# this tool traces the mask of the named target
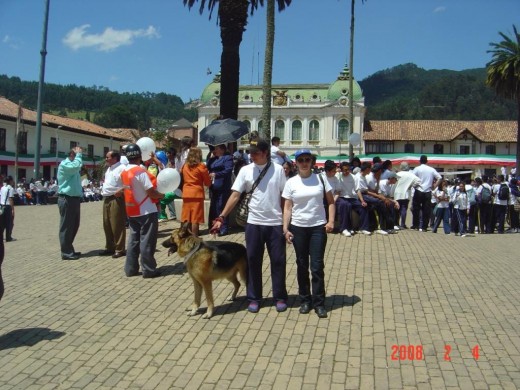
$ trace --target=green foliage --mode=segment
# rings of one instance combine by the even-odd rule
[[[45,86],[45,95],[44,108],[46,112],[68,113],[71,118],[71,112],[84,111],[88,112],[81,118],[94,117],[96,123],[108,123],[117,128],[128,127],[124,124],[133,123],[138,129],[143,130],[153,126],[153,118],[161,118],[170,123],[182,118],[193,121],[198,117],[195,109],[184,109],[184,103],[178,96],[161,93],[144,92],[140,93],[120,93],[111,91],[107,88],[99,86],[86,87],[73,85],[60,85],[48,83]],[[35,110],[37,105],[38,83],[34,82],[23,81],[16,77],[9,77],[5,75],[0,75],[0,95],[16,103],[22,100],[25,107]],[[129,118],[119,115],[122,111],[128,113],[132,113]]]
[[[442,70],[433,70],[427,71],[412,64],[406,64],[378,72],[359,82],[364,94],[368,120],[398,120],[402,119],[415,120],[512,120],[516,118],[516,108],[514,103],[495,95],[486,85],[486,72],[484,68],[460,71]]]

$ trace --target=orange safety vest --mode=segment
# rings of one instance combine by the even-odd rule
[[[124,190],[125,204],[126,212],[129,217],[136,216],[140,216],[140,206],[149,198],[148,194],[141,202],[137,202],[134,197],[131,187],[132,180],[138,173],[146,172],[150,178],[155,189],[157,186],[157,181],[155,177],[153,178],[156,180],[152,180],[152,178],[148,172],[139,166],[135,166],[129,170],[122,171],[121,176],[122,182],[124,186]],[[156,203],[160,200],[151,199],[152,203]]]

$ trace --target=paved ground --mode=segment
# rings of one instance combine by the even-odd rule
[[[299,315],[293,249],[288,249],[288,283],[290,309],[284,313],[277,313],[269,300],[257,315],[247,313],[242,289],[238,302],[224,302],[232,287],[225,282],[215,284],[216,315],[210,320],[185,315],[192,298],[192,285],[177,255],[167,257],[166,250],[160,247],[156,257],[166,276],[157,279],[125,278],[122,259],[96,257],[104,241],[101,224],[101,202],[82,205],[82,221],[75,248],[86,255],[79,261],[60,261],[57,231],[58,211],[56,206],[18,207],[16,211],[15,242],[7,243],[4,270],[6,293],[0,305],[0,389],[104,388],[181,389],[329,389],[441,389],[509,389],[520,388],[520,276],[519,235],[494,235],[463,238],[408,230],[392,236],[358,236],[348,239],[339,235],[329,235],[326,262],[327,307],[330,318],[320,319],[314,314]],[[264,273],[265,295],[271,293],[268,265],[265,261]],[[160,237],[165,237],[176,222],[161,225]],[[244,234],[236,233],[228,239],[241,242]]]

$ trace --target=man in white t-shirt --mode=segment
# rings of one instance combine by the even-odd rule
[[[398,178],[398,181],[394,190],[394,199],[398,202],[400,206],[399,210],[400,218],[399,229],[409,229],[406,225],[406,221],[407,213],[409,202],[411,198],[411,189],[420,186],[420,179],[415,175],[411,172],[409,172],[409,165],[406,161],[402,161],[400,165],[400,170],[397,174]]]
[[[271,157],[271,161],[281,165],[286,161],[290,161],[287,156],[285,152],[284,152],[279,149],[280,141],[281,141],[279,137],[273,137],[271,141],[272,144],[271,147],[270,153]]]
[[[249,205],[249,211],[247,223],[245,229],[245,237],[248,260],[248,272],[247,295],[249,302],[248,311],[254,313],[258,312],[262,298],[262,265],[265,246],[269,252],[273,295],[277,311],[285,311],[287,307],[286,272],[286,245],[282,227],[282,201],[281,194],[284,188],[286,180],[282,165],[269,162],[269,143],[261,139],[252,139],[250,146],[250,156],[252,163],[241,168],[231,188],[232,192],[221,214],[213,223],[211,232],[219,232],[224,218],[228,216],[238,203],[242,193],[251,191],[253,185],[264,169],[267,169],[252,195]]]
[[[428,160],[426,155],[422,155],[420,158],[420,166],[417,167],[411,172],[421,180],[421,184],[415,189],[414,195],[412,201],[412,213],[413,219],[411,228],[417,230],[426,232],[429,223],[432,210],[432,204],[431,200],[432,196],[432,189],[436,188],[442,177],[435,169],[427,165]]]
[[[356,180],[350,171],[350,166],[348,162],[345,161],[340,164],[340,172],[337,177],[340,184],[340,194],[336,201],[337,212],[339,217],[340,227],[340,231],[345,237],[350,237],[354,231],[351,216],[352,209],[359,215],[360,224],[359,229],[363,234],[370,235],[367,203],[364,202],[363,197],[356,189],[357,184]]]

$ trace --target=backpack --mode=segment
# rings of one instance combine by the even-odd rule
[[[483,186],[482,185],[481,198],[481,203],[486,204],[487,204],[491,203],[492,197],[491,190],[489,187]]]
[[[501,200],[505,201],[509,200],[509,193],[510,193],[508,185],[504,183],[502,183],[499,188],[498,195],[498,199]]]

